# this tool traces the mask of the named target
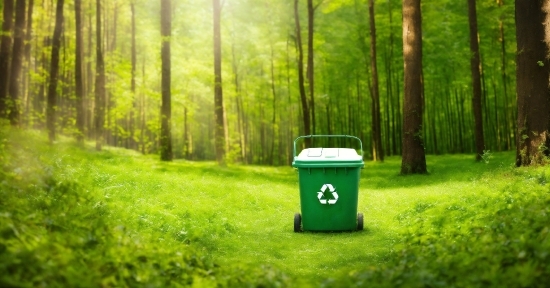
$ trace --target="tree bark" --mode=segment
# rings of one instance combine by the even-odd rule
[[[24,67],[23,78],[22,82],[23,94],[24,99],[22,102],[25,108],[23,113],[25,117],[26,126],[31,124],[31,109],[32,105],[31,84],[31,61],[30,63],[31,55],[31,44],[33,39],[32,36],[32,27],[33,23],[32,18],[34,7],[34,0],[29,0],[28,4],[26,20],[26,25],[23,62],[24,62]]]
[[[374,0],[369,0],[368,5],[369,9],[370,39],[371,72],[372,76],[372,143],[373,161],[384,161],[384,155],[382,145],[381,130],[379,90],[379,82],[377,69],[376,40],[376,33],[374,7]]]
[[[299,17],[298,0],[294,0],[294,7],[296,35],[296,44],[298,52],[298,82],[299,86],[300,96],[302,107],[302,113],[304,129],[304,135],[311,135],[310,115],[305,89],[304,82],[303,59],[303,52],[301,34],[300,20]],[[304,142],[307,148],[311,146],[311,138],[305,138]]]
[[[480,161],[484,152],[485,147],[483,131],[483,126],[481,92],[481,64],[479,54],[478,31],[477,26],[476,0],[468,0],[469,31],[470,35],[470,50],[471,56],[470,61],[472,81],[473,96],[472,101],[474,116],[474,121],[475,125],[474,129],[475,133],[476,161]]]
[[[218,164],[222,166],[225,165],[225,148],[226,144],[225,135],[225,122],[222,84],[221,57],[221,24],[220,26],[221,18],[221,8],[220,0],[213,0],[213,23],[214,61],[214,103],[215,125],[215,143],[216,157]]]
[[[401,174],[420,174],[427,173],[422,130],[423,99],[422,90],[422,40],[421,17],[421,9],[420,0],[403,0],[403,43],[404,65],[404,92],[403,123],[403,142]]]
[[[8,116],[11,124],[15,126],[19,124],[20,118],[20,102],[21,74],[21,70],[23,62],[24,50],[25,28],[25,12],[26,0],[16,0],[15,5],[15,19],[13,43],[12,55],[9,78],[8,89],[8,93],[9,97],[7,102]]]
[[[94,120],[95,128],[96,150],[101,151],[102,149],[104,135],[105,109],[105,71],[103,53],[102,23],[101,16],[101,7],[102,9],[101,0],[96,0],[96,62],[95,97],[95,107]]]
[[[77,112],[76,121],[76,138],[79,142],[83,142],[85,133],[84,129],[84,100],[83,77],[83,66],[82,62],[83,48],[82,21],[82,17],[81,8],[82,0],[75,0],[75,13],[76,35],[75,58],[75,84],[76,106],[76,114]]]
[[[162,49],[161,53],[162,63],[162,93],[161,116],[161,124],[160,147],[161,153],[160,157],[162,161],[169,161],[173,160],[171,129],[171,49],[171,12],[172,14],[171,0],[161,0],[161,21]]]
[[[56,19],[52,43],[52,49],[50,69],[50,76],[47,99],[47,115],[46,119],[50,143],[51,142],[55,141],[56,136],[55,131],[55,125],[57,105],[57,88],[59,64],[59,54],[61,43],[61,37],[63,22],[63,12],[64,0],[57,0],[56,13]]]
[[[271,57],[270,61],[271,83],[271,90],[273,98],[272,105],[273,114],[272,115],[271,125],[273,129],[271,136],[271,143],[269,159],[269,163],[272,167],[274,164],[274,154],[276,139],[279,136],[276,129],[279,125],[276,120],[277,112],[276,114],[277,108],[277,97],[275,84],[274,61],[274,56],[273,45],[271,45]]]
[[[12,44],[12,36],[13,20],[14,4],[14,0],[3,0],[3,15],[2,30],[0,48],[0,117],[7,118],[8,109],[7,106],[8,102],[9,70],[10,59]]]
[[[131,85],[132,105],[133,109],[130,111],[129,127],[130,133],[130,149],[136,149],[135,128],[135,112],[137,107],[136,88],[136,81],[135,81],[137,61],[136,58],[136,37],[135,8],[135,4],[133,1],[130,3],[131,9],[131,65]]]
[[[547,158],[549,154],[550,138],[549,132],[550,124],[550,97],[549,82],[550,62],[547,57],[549,50],[547,46],[550,42],[550,34],[543,27],[550,22],[546,19],[550,11],[548,1],[542,0],[534,0],[530,1],[515,1],[517,49],[516,66],[517,87],[516,87],[518,111],[516,145],[517,143],[516,160],[516,166],[527,166],[547,163]]]
[[[312,134],[316,133],[315,107],[314,94],[315,90],[314,79],[314,51],[313,47],[314,43],[314,20],[316,7],[313,6],[313,0],[307,0],[308,22],[308,43],[307,66],[306,75],[308,80],[308,84],[310,100],[309,104],[311,115]]]

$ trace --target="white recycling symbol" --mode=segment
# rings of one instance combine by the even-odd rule
[[[331,184],[324,184],[319,192],[317,192],[318,196],[317,196],[321,204],[335,204],[337,201],[339,197],[338,194],[335,189]],[[334,199],[326,200],[328,199],[323,199],[324,197],[324,193],[327,189],[331,192]]]

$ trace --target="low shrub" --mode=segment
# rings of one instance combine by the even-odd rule
[[[483,191],[474,197],[465,197],[457,202],[427,203],[418,203],[414,208],[400,214],[398,218],[403,228],[401,234],[402,242],[396,244],[384,263],[375,267],[367,267],[362,271],[355,271],[340,278],[326,281],[324,286],[331,287],[481,287],[546,287],[550,274],[550,191],[545,179],[546,168],[513,168],[487,184],[496,188],[492,191]],[[501,186],[495,184],[500,182],[507,183]]]
[[[60,162],[59,156],[64,153],[52,152],[57,148],[48,146],[40,136],[0,128],[0,157],[2,161],[0,173],[0,287],[38,287],[43,286],[66,287],[177,287],[182,286],[213,287],[228,287],[259,286],[272,287],[285,286],[290,280],[282,273],[270,267],[219,267],[212,260],[179,241],[149,233],[141,234],[139,228],[122,225],[116,207],[110,206],[93,187],[80,183],[66,163]]]

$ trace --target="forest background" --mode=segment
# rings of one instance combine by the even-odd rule
[[[83,113],[83,137],[94,140],[97,135],[94,123],[97,101],[98,50],[102,50],[105,66],[105,116],[102,134],[105,144],[139,150],[144,153],[159,153],[161,117],[161,48],[162,42],[160,1],[128,0],[97,1],[69,1],[62,6],[64,18],[59,49],[59,69],[55,94],[56,106],[55,130],[66,135],[77,135],[78,89],[82,89]],[[230,0],[221,4],[221,53],[226,162],[233,163],[288,165],[293,157],[292,141],[305,132],[299,88],[298,52],[295,12],[292,1],[248,0]],[[366,157],[373,157],[373,108],[369,21],[367,1],[353,0],[314,1],[314,33],[312,50],[306,49],[308,36],[308,8],[304,0],[298,4],[298,18],[302,24],[301,36],[304,58],[311,56],[305,74],[314,73],[315,82],[305,79],[312,134],[354,134],[363,139]],[[470,62],[468,6],[466,1],[422,0],[423,70],[423,136],[426,154],[475,153]],[[171,52],[171,126],[174,157],[195,160],[216,160],[214,102],[213,4],[210,0],[171,1]],[[500,1],[478,1],[477,7],[481,68],[483,124],[486,150],[497,151],[514,149],[517,113],[515,97],[515,36],[514,3]],[[377,61],[378,66],[382,147],[385,155],[400,155],[402,147],[403,75],[402,10],[401,1],[374,1]],[[23,57],[20,89],[18,122],[21,127],[45,128],[53,41],[57,0],[30,0],[26,1]],[[82,88],[75,86],[75,63],[80,56],[82,63]],[[75,5],[81,2],[81,30],[76,28]],[[83,44],[80,53],[76,47],[77,31],[81,33]],[[102,15],[98,18],[98,6]]]

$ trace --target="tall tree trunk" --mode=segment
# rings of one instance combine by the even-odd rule
[[[296,34],[296,44],[298,52],[298,81],[301,101],[302,107],[302,113],[304,129],[304,135],[311,135],[310,114],[305,89],[304,82],[303,59],[303,50],[301,36],[301,29],[300,24],[298,4],[298,0],[294,0],[294,7]],[[305,143],[306,147],[311,147],[311,138],[305,138]]]
[[[271,45],[271,57],[270,61],[271,83],[271,90],[273,98],[272,105],[273,114],[272,115],[271,127],[274,127],[271,136],[271,143],[269,159],[269,163],[272,167],[274,164],[274,151],[277,135],[278,134],[276,129],[279,125],[277,123],[276,118],[277,112],[276,114],[277,108],[277,99],[275,83],[274,64],[274,56],[273,45]]]
[[[31,89],[31,67],[30,63],[31,55],[32,31],[32,25],[33,23],[32,18],[34,6],[34,0],[29,0],[28,4],[26,20],[25,42],[24,45],[24,71],[23,85],[24,109],[25,121],[25,125],[29,126],[31,122],[31,109],[32,105],[31,98],[32,100]]]
[[[173,160],[171,129],[171,58],[170,60],[171,52],[171,12],[172,14],[171,0],[161,0],[161,21],[162,49],[161,53],[162,61],[162,93],[161,116],[160,151],[161,153],[160,157],[162,161],[169,161]]]
[[[307,66],[306,75],[308,80],[308,84],[310,100],[309,104],[311,115],[312,134],[316,133],[315,107],[314,94],[315,90],[314,79],[314,51],[313,47],[314,43],[314,23],[315,11],[318,6],[313,7],[313,0],[307,0],[308,22],[308,43]]]
[[[237,64],[237,60],[235,54],[235,43],[233,42],[231,47],[232,55],[232,69],[234,78],[235,92],[236,97],[235,98],[235,102],[237,117],[237,130],[239,137],[240,161],[244,163],[246,155],[246,146],[244,140],[244,132],[243,125],[244,127],[243,121],[244,122],[241,102],[241,87],[239,79],[239,68]]]
[[[403,44],[404,66],[404,87],[403,128],[403,142],[401,174],[420,174],[427,173],[425,154],[422,131],[422,114],[423,106],[422,83],[422,40],[421,17],[421,9],[420,0],[403,0]]]
[[[101,8],[102,10],[101,0],[96,0],[96,68],[95,91],[95,110],[94,117],[96,145],[96,150],[101,151],[102,149],[104,135],[105,109],[105,71],[103,53],[103,40],[101,30],[102,32]]]
[[[8,102],[9,70],[10,59],[12,44],[12,35],[14,4],[14,0],[3,0],[3,17],[0,48],[0,118],[7,118],[8,110],[7,106]]]
[[[12,59],[10,69],[10,74],[8,93],[9,97],[7,106],[8,110],[8,117],[12,125],[18,125],[20,120],[20,102],[21,74],[21,70],[23,62],[25,31],[25,12],[26,0],[16,0],[15,15],[15,20],[12,55]]]
[[[503,20],[505,16],[504,17],[504,13],[499,20],[499,39],[501,43],[501,70],[503,87],[504,101],[505,132],[506,138],[506,150],[510,150],[512,146],[511,141],[514,138],[509,136],[515,134],[513,120],[510,120],[514,117],[509,115],[510,111],[508,101],[508,79],[506,67],[506,44],[504,30]],[[503,5],[503,0],[498,0],[497,3],[501,10]]]
[[[84,100],[83,77],[83,71],[82,58],[83,52],[82,17],[82,7],[81,9],[82,0],[75,0],[74,4],[75,4],[76,39],[75,54],[75,77],[76,111],[77,114],[76,119],[76,126],[77,130],[76,135],[78,142],[83,142],[85,133],[84,120]]]
[[[226,144],[225,135],[225,122],[222,84],[221,57],[221,27],[220,23],[221,19],[221,12],[222,8],[219,0],[213,0],[213,25],[214,59],[214,103],[215,125],[215,143],[216,157],[218,164],[222,166],[225,165],[225,148]]]
[[[548,58],[548,48],[546,44],[550,44],[550,31],[545,31],[545,23],[548,30],[550,7],[550,2],[543,0],[534,0],[530,1],[515,1],[517,49],[516,68],[517,84],[516,88],[518,111],[516,145],[517,143],[516,160],[516,166],[526,166],[546,163],[545,158],[549,155],[550,139],[549,131],[550,121],[550,97],[549,82],[550,62]]]
[[[135,112],[137,107],[136,88],[136,80],[135,82],[136,72],[136,39],[135,35],[136,35],[135,10],[135,5],[133,1],[130,3],[131,9],[131,67],[131,90],[132,104],[132,108],[130,112],[129,128],[130,132],[130,141],[129,145],[131,149],[136,149],[135,128]]]
[[[92,69],[93,56],[93,36],[92,13],[85,13],[88,15],[87,22],[88,20],[87,31],[86,60],[86,86],[85,93],[87,102],[85,116],[86,114],[85,123],[87,133],[86,137],[90,139],[94,137],[95,133],[95,100],[92,94],[92,86],[94,83],[94,77]],[[89,3],[88,10],[93,10],[94,3],[90,0]]]
[[[476,153],[476,161],[480,161],[484,152],[485,147],[483,131],[482,104],[481,106],[481,64],[479,54],[478,31],[477,26],[476,0],[468,0],[469,31],[470,35],[470,49],[471,57],[470,61],[472,81],[473,95],[472,102],[474,114],[474,121],[475,125],[474,129],[475,133]]]
[[[50,76],[47,99],[47,115],[46,119],[50,142],[55,141],[55,125],[57,105],[57,88],[59,64],[59,53],[61,42],[61,36],[63,24],[63,12],[64,0],[57,0],[56,13],[56,19],[52,43],[52,49],[50,71]]]
[[[373,161],[384,161],[384,155],[382,145],[380,118],[379,82],[377,70],[376,41],[376,33],[374,7],[374,0],[369,0],[368,4],[369,8],[370,38],[370,47],[372,82],[372,143]]]

